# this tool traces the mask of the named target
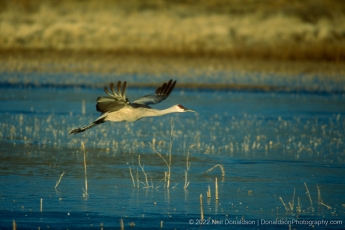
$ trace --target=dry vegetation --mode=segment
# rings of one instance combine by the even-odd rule
[[[114,54],[135,54],[171,57],[201,57],[261,59],[289,61],[321,61],[342,63],[345,59],[345,3],[341,0],[308,0],[304,1],[292,0],[265,0],[261,1],[249,0],[202,0],[196,1],[192,0],[184,1],[156,0],[138,1],[134,0],[100,1],[92,0],[78,1],[56,0],[52,1],[30,0],[16,0],[10,1],[0,0],[0,52],[8,56],[14,53],[26,53],[26,50],[37,51],[62,52],[87,52],[91,53],[104,52]]]

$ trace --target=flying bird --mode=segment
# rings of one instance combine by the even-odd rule
[[[127,121],[128,122],[133,122],[145,117],[161,116],[166,114],[178,112],[195,112],[192,110],[188,109],[183,106],[179,104],[173,106],[169,108],[162,110],[153,109],[150,105],[159,103],[167,98],[175,87],[176,81],[171,80],[167,83],[163,83],[161,86],[157,88],[154,94],[144,96],[130,103],[127,97],[126,99],[126,91],[127,83],[125,80],[124,82],[118,81],[117,86],[117,92],[115,91],[113,83],[110,83],[110,92],[106,86],[104,89],[105,93],[110,96],[106,96],[98,97],[96,107],[97,111],[101,112],[103,114],[90,124],[84,127],[80,128],[73,129],[69,134],[75,134],[83,132],[91,128],[108,121],[117,122]]]

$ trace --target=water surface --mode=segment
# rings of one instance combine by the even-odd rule
[[[94,75],[82,76],[89,83],[75,82],[77,78],[55,75],[46,80],[34,74],[29,76],[19,73],[11,84],[4,80],[0,86],[0,196],[1,228],[11,228],[14,219],[19,229],[51,229],[120,228],[120,219],[123,219],[125,228],[157,228],[172,229],[227,228],[232,225],[256,229],[277,228],[287,229],[293,220],[292,227],[300,229],[321,228],[343,228],[345,223],[344,210],[345,172],[344,161],[345,99],[342,85],[314,81],[314,85],[331,89],[322,93],[313,91],[293,92],[238,90],[196,90],[176,89],[168,99],[155,107],[162,109],[175,104],[181,104],[197,112],[174,114],[161,117],[143,119],[134,123],[105,123],[78,135],[71,136],[67,133],[74,128],[89,124],[100,115],[95,109],[95,99],[104,93],[102,88],[89,86],[95,82],[108,81],[107,77]],[[171,122],[173,122],[171,180],[170,188],[165,188],[164,177],[167,166],[151,147],[149,143],[154,143],[156,150],[168,159],[171,136]],[[155,92],[153,88],[133,88],[128,88],[127,94],[130,100]],[[84,176],[84,153],[81,142],[86,146],[88,196],[83,196],[85,187]],[[188,152],[190,167],[188,173],[189,186],[184,190],[186,163]],[[203,194],[204,226],[200,226],[200,194]],[[203,173],[217,164],[222,164],[225,171],[224,178],[219,167],[208,173]],[[215,178],[218,179],[219,199],[215,200]],[[142,78],[133,76],[121,76],[129,81]],[[205,198],[208,185],[211,189],[211,199]],[[65,172],[58,187],[54,188],[62,172]],[[148,184],[139,163],[139,155],[141,164],[148,178]],[[40,212],[40,198],[43,198],[43,208]],[[131,179],[130,168],[135,181],[135,188]],[[300,83],[290,82],[292,88]],[[331,225],[329,221],[343,221]],[[261,83],[280,84],[275,81]],[[85,115],[81,109],[85,102]],[[72,80],[66,87],[67,78]],[[314,222],[323,220],[329,223]],[[311,197],[307,196],[307,187]]]

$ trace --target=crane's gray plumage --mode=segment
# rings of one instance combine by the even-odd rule
[[[154,94],[144,96],[136,100],[131,103],[126,96],[126,89],[127,85],[126,81],[124,82],[118,81],[117,86],[117,92],[115,91],[113,82],[109,85],[110,92],[106,86],[104,89],[105,93],[109,95],[105,97],[98,97],[96,107],[97,111],[101,112],[103,114],[92,123],[82,128],[78,128],[71,131],[69,134],[77,134],[102,123],[106,121],[111,121],[115,122],[126,121],[132,122],[140,119],[145,117],[154,116],[159,116],[164,115],[169,113],[180,112],[195,112],[192,110],[187,109],[181,105],[175,105],[167,109],[163,110],[157,110],[150,107],[149,105],[159,103],[167,98],[175,87],[176,81],[171,80],[167,83],[165,83],[161,86],[157,88]]]

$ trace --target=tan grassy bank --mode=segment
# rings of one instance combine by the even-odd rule
[[[340,0],[323,1],[319,0],[293,1],[285,0],[263,1],[243,0],[179,1],[159,0],[137,1],[133,0],[103,1],[90,0],[80,1],[68,1],[15,0],[11,1],[0,1],[0,58],[2,69],[13,70],[32,70],[101,71],[105,72],[116,71],[179,71],[185,67],[195,66],[202,69],[234,69],[253,71],[269,71],[333,73],[343,73],[341,66],[345,61],[345,3]]]

